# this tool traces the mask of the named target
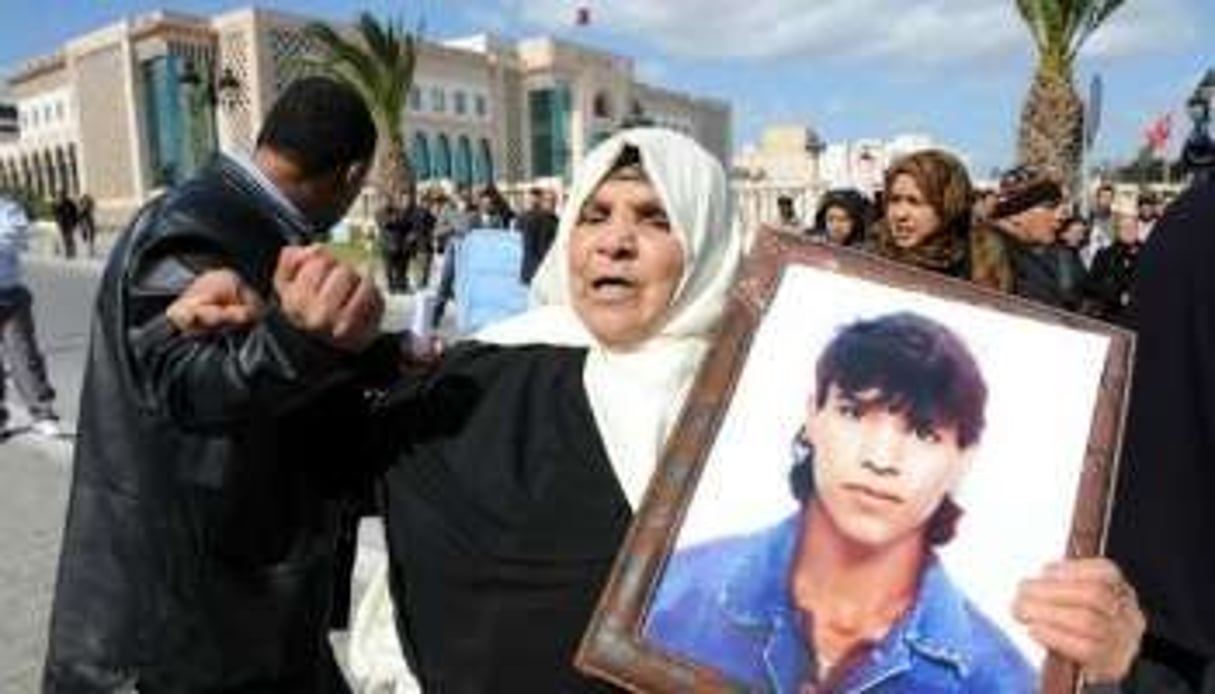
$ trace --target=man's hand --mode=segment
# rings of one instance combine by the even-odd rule
[[[293,325],[344,351],[360,352],[377,337],[384,309],[383,298],[372,280],[336,259],[323,246],[313,245],[305,247],[288,246],[281,251],[274,279],[274,286],[282,312]]]
[[[1145,618],[1134,591],[1113,562],[1103,558],[1064,560],[1048,566],[1039,577],[1021,582],[1014,605],[1014,616],[1028,627],[1030,635],[1044,647],[1080,665],[1088,683],[1114,683],[1126,676],[1138,651],[1145,626]]]
[[[207,334],[222,330],[247,326],[258,320],[264,312],[265,304],[255,291],[246,284],[233,270],[219,269],[205,272],[198,276],[166,310],[166,318],[181,332],[188,335]]]

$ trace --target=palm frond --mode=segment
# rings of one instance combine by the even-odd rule
[[[1119,7],[1125,4],[1125,0],[1016,0],[1016,9],[1029,29],[1039,54],[1040,68],[1062,75],[1069,74],[1076,55],[1093,33],[1104,24]]]

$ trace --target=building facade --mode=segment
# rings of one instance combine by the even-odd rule
[[[162,11],[127,19],[71,40],[53,54],[30,61],[8,80],[9,100],[16,108],[18,135],[0,141],[0,186],[21,187],[46,198],[61,190],[91,193],[103,222],[119,223],[151,196],[191,175],[215,150],[247,154],[252,148],[260,122],[280,91],[310,70],[304,59],[316,50],[303,31],[311,18],[248,7],[209,18]],[[727,103],[688,95],[637,82],[632,59],[547,37],[510,42],[491,35],[444,41],[420,41],[413,88],[402,118],[407,154],[419,179],[449,185],[568,180],[587,149],[628,122],[641,120],[685,131],[725,161],[731,137],[731,113]]]

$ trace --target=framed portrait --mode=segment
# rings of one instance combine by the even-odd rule
[[[893,264],[865,254],[762,229],[729,301],[718,336],[685,403],[576,658],[579,668],[635,691],[865,691],[883,682],[892,691],[943,691],[962,682],[973,691],[1076,691],[1077,669],[1039,648],[1011,610],[1018,584],[1060,558],[1098,555],[1102,550],[1133,355],[1133,336],[1122,329],[952,279]]]

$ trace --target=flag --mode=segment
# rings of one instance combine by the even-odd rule
[[[1171,113],[1166,113],[1157,119],[1144,130],[1145,141],[1155,155],[1162,155],[1167,147],[1171,133]]]
[[[581,5],[576,8],[575,23],[578,26],[588,26],[591,21],[591,13],[589,5]]]

